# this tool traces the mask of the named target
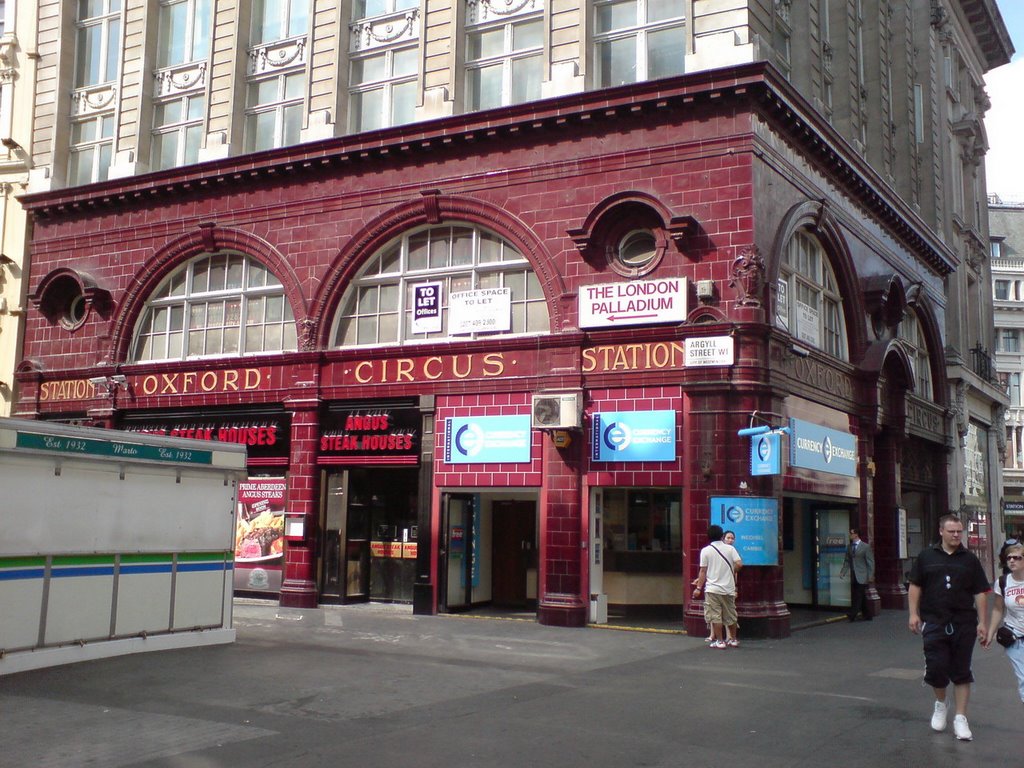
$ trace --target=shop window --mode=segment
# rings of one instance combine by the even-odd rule
[[[467,105],[470,110],[484,109],[539,99],[541,95],[541,82],[543,75],[543,50],[544,36],[543,3],[537,2],[522,7],[530,14],[510,19],[501,17],[467,25],[466,83]],[[476,4],[471,4],[472,11]]]
[[[784,252],[777,289],[776,304],[776,324],[787,330],[799,340],[843,360],[848,360],[847,342],[841,297],[836,279],[824,250],[816,238],[805,232],[796,232]]]
[[[909,312],[899,324],[898,336],[908,354],[916,378],[915,391],[918,396],[930,401],[934,399],[933,384],[931,372],[931,362],[923,326],[915,313]]]
[[[612,0],[595,3],[593,12],[594,24],[594,59],[597,87],[613,86],[683,74],[686,47],[685,12],[683,0]]]
[[[646,489],[604,489],[605,540],[604,545],[606,552],[677,552],[681,550],[681,527],[680,500],[678,492]]]
[[[137,330],[131,358],[136,361],[170,360],[289,351],[297,349],[296,328],[293,313],[281,284],[263,264],[242,254],[222,252],[202,255],[183,266],[166,278],[147,303]]]
[[[508,242],[485,230],[468,226],[440,226],[407,233],[370,259],[344,294],[333,338],[335,347],[411,343],[450,338],[477,338],[499,334],[536,334],[549,332],[548,306],[539,282],[527,259]],[[470,310],[465,302],[487,297],[487,311]]]

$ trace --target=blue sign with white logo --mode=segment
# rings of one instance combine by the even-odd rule
[[[710,501],[711,511],[710,522],[719,525],[726,531],[733,531],[737,537],[734,545],[739,552],[745,566],[778,566],[779,508],[777,499],[760,497],[712,497]]]
[[[750,471],[752,476],[778,475],[781,471],[781,435],[777,433],[768,433],[751,437],[750,454]]]
[[[592,448],[591,458],[595,461],[611,462],[674,461],[676,457],[676,411],[661,411],[598,413],[593,415],[591,440]]]
[[[445,463],[456,464],[485,463],[529,463],[531,458],[531,425],[529,416],[497,416],[499,417],[449,418],[445,419]]]
[[[790,466],[800,467],[852,477],[856,477],[858,457],[856,438],[850,433],[791,418],[790,451]]]

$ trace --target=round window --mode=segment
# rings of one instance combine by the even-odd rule
[[[636,230],[628,233],[620,242],[617,257],[620,265],[631,270],[641,270],[652,263],[657,254],[657,242],[653,233],[647,230]]]
[[[70,298],[61,319],[61,323],[65,328],[72,329],[79,327],[85,319],[87,308],[86,297],[82,294],[77,294]]]

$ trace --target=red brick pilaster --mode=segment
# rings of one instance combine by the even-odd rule
[[[540,522],[541,528],[541,564],[538,620],[540,624],[577,627],[585,625],[587,607],[582,595],[583,553],[581,549],[582,511],[582,458],[584,441],[581,434],[575,432],[572,442],[567,448],[559,449],[554,446],[549,436],[545,435],[543,441],[544,486],[541,498]]]
[[[305,516],[305,540],[300,542],[289,542],[286,551],[284,574],[279,604],[290,607],[316,607],[318,600],[315,573],[318,514],[318,477],[316,461],[319,432],[319,400],[315,398],[287,400],[285,406],[291,413],[288,504],[287,511],[292,514],[300,513]]]

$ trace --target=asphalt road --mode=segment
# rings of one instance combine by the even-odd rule
[[[149,768],[365,768],[411,766],[418,768],[693,766],[998,766],[1019,764],[1024,711],[1002,648],[975,651],[976,685],[969,718],[976,739],[968,744],[929,730],[932,696],[919,682],[923,664],[919,639],[907,632],[903,613],[887,612],[871,623],[836,623],[800,631],[788,639],[747,641],[739,649],[710,650],[700,638],[630,631],[548,628],[527,621],[413,616],[408,608],[356,606],[284,611],[273,606],[241,604],[234,609],[239,641],[231,645],[134,655],[0,677],[0,767],[9,768],[87,766]]]

